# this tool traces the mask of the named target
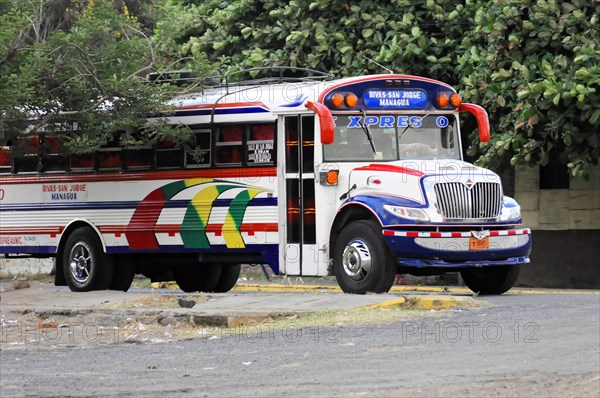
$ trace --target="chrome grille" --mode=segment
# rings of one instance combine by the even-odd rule
[[[501,211],[502,203],[502,191],[500,183],[481,182],[477,182],[469,189],[465,184],[458,182],[451,182],[449,183],[436,183],[434,187],[437,200],[437,206],[438,210],[443,217],[447,219],[489,219],[498,217]]]

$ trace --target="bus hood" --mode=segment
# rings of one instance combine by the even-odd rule
[[[350,197],[379,198],[388,203],[396,202],[400,205],[421,208],[430,215],[429,219],[438,221],[483,219],[492,220],[500,217],[504,200],[499,176],[489,170],[459,160],[430,160],[416,161],[412,160],[372,164],[355,168],[351,172],[349,178]]]

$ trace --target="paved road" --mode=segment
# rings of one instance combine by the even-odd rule
[[[600,295],[538,295],[506,295],[488,298],[492,307],[467,310],[429,313],[419,318],[407,318],[388,325],[369,325],[342,327],[327,324],[298,330],[293,321],[284,330],[263,329],[253,334],[242,333],[162,344],[120,344],[52,349],[2,349],[0,391],[1,397],[22,396],[121,396],[125,394],[155,396],[431,396],[439,395],[488,396],[600,396]]]

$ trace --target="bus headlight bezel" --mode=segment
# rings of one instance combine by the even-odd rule
[[[422,208],[418,208],[401,206],[389,205],[386,204],[382,206],[385,210],[397,217],[417,221],[429,222],[431,221],[429,217]]]

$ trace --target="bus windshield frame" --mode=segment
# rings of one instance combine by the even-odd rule
[[[415,114],[409,115],[387,114],[370,115],[340,114],[335,115],[335,135],[333,144],[324,145],[323,152],[324,162],[390,161],[414,159],[425,160],[444,159],[461,160],[460,134],[458,119],[454,113],[440,113],[422,115]]]

